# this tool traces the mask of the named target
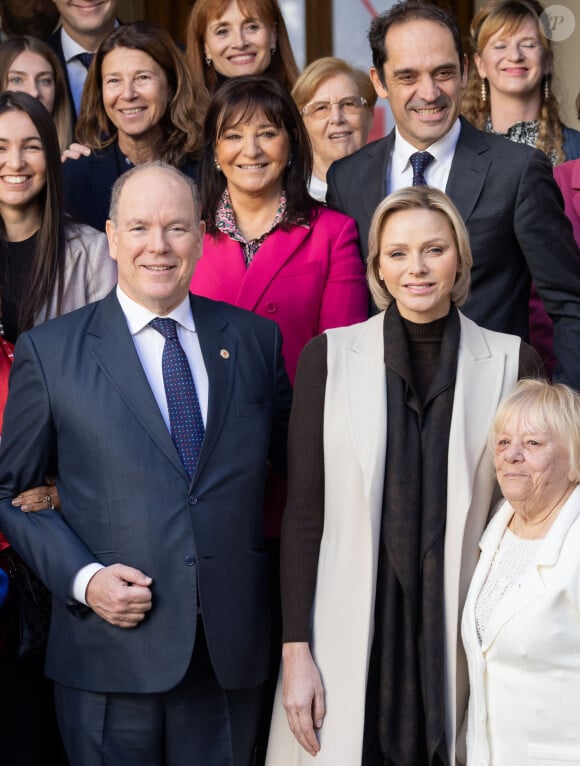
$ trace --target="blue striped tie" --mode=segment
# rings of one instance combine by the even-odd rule
[[[196,389],[189,363],[177,335],[176,320],[157,317],[148,324],[164,336],[165,342],[162,358],[162,372],[169,414],[171,435],[186,471],[191,479],[197,465],[205,431]]]

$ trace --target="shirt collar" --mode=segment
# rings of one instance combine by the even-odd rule
[[[70,37],[63,26],[60,31],[64,59],[68,63],[76,58],[79,54],[87,52],[86,50]]]
[[[450,163],[453,157],[461,131],[461,124],[458,118],[449,131],[440,139],[425,149],[435,158],[435,160],[443,165]],[[405,170],[409,165],[409,157],[419,150],[402,137],[397,126],[394,147],[394,152]]]
[[[63,27],[60,28],[62,50],[65,61],[69,63],[73,60],[75,60],[78,55],[87,52],[92,53],[95,51],[87,51],[69,36]],[[115,29],[120,25],[117,19],[115,22]]]
[[[142,331],[158,314],[155,313],[133,300],[117,285],[116,294],[127,322],[129,330],[132,336]],[[194,319],[188,294],[181,303],[165,317],[173,319],[180,325],[191,332],[196,332]]]

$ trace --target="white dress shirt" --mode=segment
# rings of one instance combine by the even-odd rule
[[[148,323],[158,315],[131,299],[117,286],[116,294],[125,317],[138,355],[147,379],[166,425],[170,432],[169,415],[162,371],[162,355],[166,339]],[[198,396],[204,427],[207,423],[209,388],[208,374],[203,359],[188,296],[172,311],[165,317],[173,319],[177,322],[177,335],[187,357],[192,373]],[[72,594],[75,600],[87,605],[85,596],[88,583],[95,573],[105,567],[97,562],[84,566],[73,579]]]
[[[80,111],[80,106],[83,90],[87,75],[87,69],[77,57],[79,54],[89,52],[72,39],[62,27],[60,31],[61,39],[61,43],[66,64],[68,78],[75,106],[77,117]]]
[[[427,184],[444,192],[446,187],[454,154],[461,130],[461,124],[458,118],[447,134],[426,149],[434,158],[425,170],[424,174]],[[412,186],[413,170],[409,159],[411,155],[419,150],[404,139],[396,127],[394,146],[390,162],[388,166],[386,187],[388,194],[408,186]]]

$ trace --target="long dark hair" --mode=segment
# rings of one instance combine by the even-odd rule
[[[103,102],[102,66],[105,56],[116,48],[139,50],[150,56],[164,71],[168,83],[170,98],[166,111],[159,124],[163,133],[157,148],[159,158],[177,167],[195,158],[200,147],[203,117],[199,97],[195,94],[193,81],[182,54],[167,31],[160,27],[144,22],[136,22],[119,27],[102,42],[89,69],[84,88],[76,134],[78,140],[93,149],[101,149],[117,141],[117,129],[107,116]]]
[[[58,139],[54,122],[50,114],[40,102],[24,92],[5,92],[0,94],[0,115],[13,111],[21,111],[29,116],[39,134],[44,153],[46,168],[46,184],[39,194],[40,224],[35,246],[32,268],[26,288],[23,292],[19,309],[18,331],[21,332],[33,326],[35,318],[52,295],[57,284],[57,313],[61,311],[63,284],[65,240],[66,236],[65,232],[60,153]],[[0,234],[3,246],[7,239],[4,223],[0,216],[1,228]]]
[[[199,168],[199,177],[202,205],[202,214],[209,232],[216,233],[215,215],[219,201],[227,183],[225,176],[216,167],[214,159],[215,148],[227,125],[243,122],[259,111],[263,112],[267,119],[278,128],[284,128],[288,134],[291,144],[289,165],[285,168],[282,183],[287,199],[286,214],[281,226],[285,228],[310,222],[313,210],[319,207],[309,195],[307,187],[312,173],[312,152],[308,135],[296,106],[287,90],[276,79],[258,75],[233,78],[226,82],[214,95],[210,102],[204,126],[204,141]]]

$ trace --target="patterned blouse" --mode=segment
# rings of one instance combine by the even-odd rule
[[[246,265],[249,267],[257,251],[267,236],[283,221],[286,208],[286,196],[283,189],[280,196],[279,205],[273,220],[268,230],[258,237],[247,241],[238,228],[228,189],[226,188],[223,193],[217,208],[215,221],[218,229],[222,232],[241,244]]]
[[[536,143],[538,138],[539,128],[539,121],[535,120],[529,121],[523,121],[517,122],[513,125],[504,133],[493,130],[491,120],[489,116],[484,127],[484,131],[490,133],[503,136],[514,143],[524,144],[536,148]],[[553,165],[556,164],[556,157],[550,155],[550,159]]]

